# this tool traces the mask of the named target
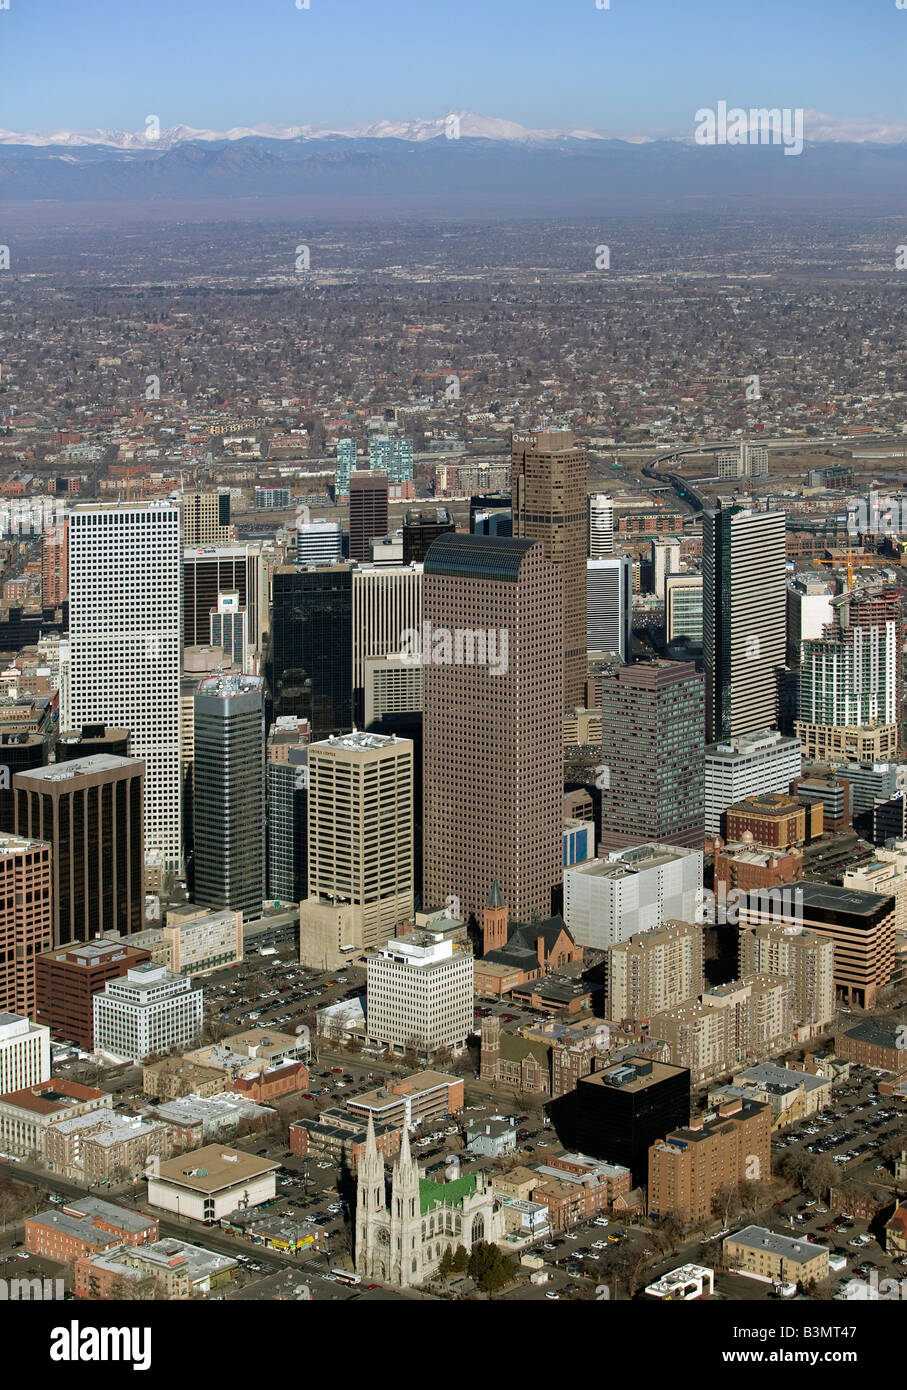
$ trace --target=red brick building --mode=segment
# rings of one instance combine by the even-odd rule
[[[81,1257],[95,1255],[122,1244],[135,1246],[159,1239],[158,1220],[143,1213],[129,1211],[91,1196],[25,1219],[25,1246],[28,1251],[61,1263],[71,1263]]]
[[[119,942],[93,941],[47,951],[35,958],[36,1023],[50,1028],[52,1036],[69,1040],[86,1050],[93,1050],[93,996],[103,989],[107,980],[125,975],[127,971],[151,959],[150,952]]]
[[[310,1083],[309,1071],[303,1063],[288,1061],[266,1069],[256,1074],[240,1075],[233,1080],[227,1088],[249,1100],[266,1105],[279,1098],[293,1093],[306,1091]]]

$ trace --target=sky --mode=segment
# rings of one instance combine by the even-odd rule
[[[877,133],[907,134],[907,11],[894,0],[608,0],[539,0],[307,0],[235,0],[7,0],[0,12],[0,129],[16,132],[105,129],[141,131],[152,113],[164,129],[180,124],[214,130],[261,123],[349,128],[383,119],[407,120],[466,110],[536,128],[591,129],[619,137],[690,136],[695,112],[725,99],[730,106],[799,108],[816,113],[808,137],[873,138]]]

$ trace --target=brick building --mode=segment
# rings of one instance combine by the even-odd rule
[[[783,849],[808,843],[823,832],[823,809],[821,801],[808,805],[793,796],[770,792],[749,796],[729,806],[725,813],[726,838],[730,841],[741,841],[749,831],[754,842],[764,848]]]
[[[99,1110],[110,1112],[112,1105],[111,1094],[65,1079],[53,1077],[48,1081],[0,1096],[0,1147],[4,1152],[20,1157],[44,1157],[46,1130],[55,1122]]]
[[[119,1245],[135,1246],[158,1239],[159,1225],[155,1218],[102,1201],[94,1197],[86,1197],[46,1211],[25,1219],[25,1246],[29,1252],[63,1263],[69,1263],[80,1257],[94,1255]]]
[[[760,1102],[736,1099],[719,1105],[717,1110],[691,1120],[688,1125],[670,1132],[649,1149],[648,1192],[649,1216],[657,1218],[672,1216],[682,1222],[706,1222],[713,1216],[712,1201],[726,1188],[737,1188],[745,1181],[768,1181],[771,1176],[771,1107]]]
[[[907,1049],[903,1044],[903,1029],[883,1027],[871,1020],[866,1020],[838,1035],[835,1041],[835,1051],[837,1056],[853,1063],[897,1074],[907,1072]]]
[[[289,1126],[289,1151],[296,1156],[328,1159],[336,1166],[346,1166],[351,1173],[357,1173],[364,1154],[367,1137],[367,1126],[362,1119],[336,1106],[325,1110],[315,1119],[300,1118]],[[403,1126],[390,1123],[375,1123],[374,1130],[378,1152],[389,1162],[399,1153]]]
[[[94,1027],[93,996],[104,989],[107,980],[121,977],[129,970],[151,959],[150,953],[121,942],[93,941],[46,951],[35,959],[36,1021],[50,1029],[52,1036],[70,1041],[90,1052],[94,1047]]]

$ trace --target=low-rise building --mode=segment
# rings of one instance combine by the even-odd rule
[[[92,1255],[122,1245],[133,1247],[158,1238],[159,1226],[155,1218],[117,1206],[94,1197],[68,1201],[65,1205],[47,1210],[25,1219],[25,1243],[27,1251],[63,1263],[69,1263],[85,1255]]]
[[[77,1297],[101,1300],[129,1298],[129,1286],[153,1285],[154,1296],[178,1301],[231,1286],[239,1270],[237,1259],[171,1238],[136,1248],[119,1247],[97,1256],[77,1259],[74,1268],[74,1292]]]
[[[7,1153],[23,1157],[40,1158],[44,1156],[46,1131],[55,1122],[99,1110],[110,1111],[112,1106],[111,1094],[61,1078],[52,1078],[46,1082],[0,1096],[0,1149]]]
[[[209,1144],[203,1148],[160,1163],[156,1174],[148,1179],[148,1205],[201,1221],[218,1221],[240,1207],[254,1207],[274,1198],[276,1191],[275,1174],[278,1164],[218,1144]]]
[[[517,1144],[517,1126],[502,1116],[493,1116],[487,1119],[483,1119],[469,1123],[466,1128],[466,1147],[469,1152],[495,1158],[515,1151]]]
[[[653,1297],[670,1301],[690,1301],[714,1294],[714,1272],[711,1268],[692,1264],[686,1264],[662,1276],[659,1280],[645,1287],[645,1293]]]
[[[367,1133],[367,1121],[339,1107],[332,1107],[322,1111],[318,1118],[300,1118],[289,1125],[289,1149],[293,1155],[329,1160],[335,1167],[345,1167],[355,1174],[364,1155]],[[399,1152],[402,1133],[402,1124],[374,1122],[374,1129],[377,1148],[385,1160],[394,1158]]]
[[[167,1101],[190,1095],[211,1096],[223,1091],[227,1083],[227,1076],[223,1068],[205,1065],[182,1057],[167,1057],[155,1062],[144,1064],[142,1071],[142,1092],[153,1100]]]
[[[371,1117],[377,1123],[412,1128],[421,1122],[427,1124],[460,1112],[464,1105],[464,1083],[462,1078],[428,1070],[392,1081],[374,1090],[351,1098],[346,1103],[347,1111],[366,1122]]]
[[[733,1084],[710,1090],[708,1100],[710,1107],[735,1098],[757,1100],[771,1107],[773,1131],[784,1129],[824,1110],[832,1101],[832,1077],[780,1066],[770,1061],[755,1065],[735,1074]]]
[[[773,1284],[795,1284],[800,1287],[823,1281],[829,1274],[829,1249],[818,1244],[779,1234],[765,1228],[751,1225],[726,1238],[723,1243],[725,1265],[736,1272]]]
[[[149,1157],[166,1155],[169,1151],[170,1137],[166,1126],[126,1116],[114,1111],[84,1114],[50,1124],[46,1131],[44,1157],[51,1167],[61,1175],[95,1182],[117,1180],[142,1172]]]
[[[883,1027],[870,1019],[863,1021],[835,1037],[835,1050],[837,1055],[853,1063],[879,1069],[896,1074],[907,1072],[907,1049],[904,1044],[904,1035],[902,1027]]]
[[[148,1107],[143,1113],[144,1118],[167,1126],[171,1132],[172,1149],[189,1150],[214,1139],[224,1138],[234,1134],[241,1124],[247,1123],[254,1129],[266,1129],[276,1123],[276,1113],[232,1092],[223,1092],[211,1097],[190,1095]]]
[[[553,1156],[536,1170],[536,1184],[532,1190],[532,1200],[548,1205],[550,1222],[552,1230],[561,1230],[587,1221],[598,1213],[611,1209],[617,1197],[628,1195],[632,1186],[631,1169],[619,1164],[606,1162],[582,1153],[568,1152]]]

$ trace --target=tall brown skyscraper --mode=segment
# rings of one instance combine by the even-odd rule
[[[427,552],[424,568],[423,622],[418,651],[423,666],[424,800],[424,901],[427,906],[450,904],[463,916],[478,920],[494,879],[515,922],[551,913],[551,887],[560,881],[562,870],[561,818],[562,772],[561,732],[563,621],[561,570],[545,558],[542,544],[523,539],[450,534],[439,537]]]
[[[543,541],[546,559],[556,564],[563,574],[564,612],[564,670],[563,709],[570,710],[585,703],[586,653],[586,562],[587,520],[585,447],[577,444],[571,430],[542,430],[512,434],[513,536]]]
[[[17,835],[49,841],[52,847],[51,864],[53,892],[53,947],[88,941],[109,930],[129,935],[142,929],[144,918],[144,839],[143,806],[144,760],[97,754],[80,760],[47,766],[16,774],[13,781]]]
[[[355,471],[351,474],[349,500],[350,534],[350,559],[364,561],[371,559],[369,543],[374,537],[386,535],[388,530],[388,476],[385,472]]]
[[[620,668],[602,680],[602,766],[609,770],[602,780],[600,851],[654,842],[701,849],[704,838],[704,681],[694,663],[652,660]]]

